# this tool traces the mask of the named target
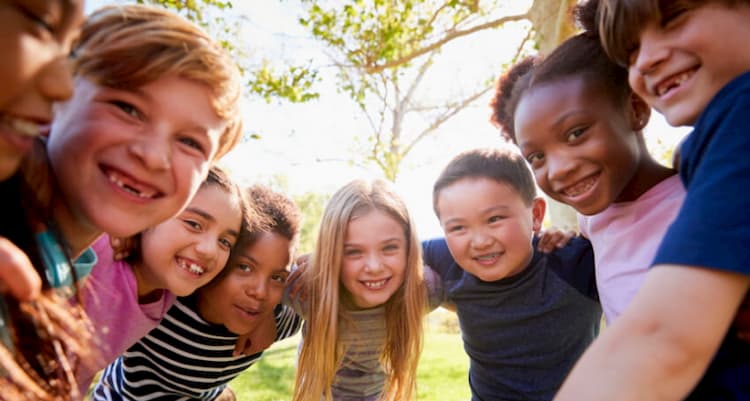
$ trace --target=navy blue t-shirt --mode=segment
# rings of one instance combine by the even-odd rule
[[[463,270],[454,260],[443,238],[423,242],[424,262],[440,276],[447,301],[455,305],[461,329],[465,350],[470,358],[469,381],[473,401],[508,400],[551,400],[572,366],[598,333],[601,311],[595,286],[593,250],[588,240],[579,237],[573,240],[565,247],[550,254],[535,253],[529,265],[521,273],[493,282],[486,282]]]
[[[750,168],[750,71],[736,78],[724,87],[712,100],[697,121],[692,132],[681,147],[680,164],[680,175],[687,192],[682,208],[663,239],[653,264],[678,264],[750,274]],[[689,400],[750,400],[750,345],[737,339],[736,330],[731,328],[707,372],[692,394]]]

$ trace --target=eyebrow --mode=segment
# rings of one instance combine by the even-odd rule
[[[579,114],[585,114],[586,111],[582,109],[578,109],[567,112],[555,120],[551,125],[554,128],[559,128],[565,121],[566,120]]]
[[[216,221],[215,217],[204,210],[192,207],[189,207],[185,209],[186,212],[190,212],[198,215],[209,221],[214,222]],[[235,236],[233,237],[238,237],[239,233],[236,230],[230,229],[228,231],[230,235]]]

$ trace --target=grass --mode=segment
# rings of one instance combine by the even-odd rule
[[[425,343],[418,370],[418,401],[465,401],[471,399],[467,381],[468,359],[464,351],[460,335],[452,329],[455,325],[445,323],[444,319],[455,319],[455,315],[447,311],[443,317],[440,310],[432,313],[426,326]],[[271,347],[260,360],[232,381],[230,385],[235,392],[238,400],[267,401],[287,401],[291,398],[294,376],[297,347],[300,338],[296,336],[278,343]]]

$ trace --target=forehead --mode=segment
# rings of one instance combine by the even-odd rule
[[[376,208],[370,208],[362,213],[354,215],[349,221],[346,231],[346,241],[353,241],[363,239],[371,239],[396,236],[403,236],[403,229],[399,220],[387,212]]]
[[[520,194],[510,183],[503,182],[487,177],[465,177],[443,188],[440,192],[437,205],[440,215],[440,221],[446,221],[451,219],[466,218],[482,214],[489,209],[501,207],[515,207],[523,204]]]

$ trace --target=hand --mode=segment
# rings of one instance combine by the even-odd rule
[[[539,232],[537,236],[539,239],[537,246],[537,250],[548,254],[556,249],[562,248],[568,244],[572,239],[578,235],[577,231],[567,230],[552,227],[550,228]]]
[[[8,292],[20,301],[29,301],[38,297],[41,291],[42,281],[28,257],[22,250],[6,238],[0,237],[0,292]]]
[[[311,254],[308,253],[300,256],[295,260],[296,268],[292,272],[287,279],[287,283],[293,283],[288,292],[290,298],[304,301],[306,294],[304,287],[298,278],[308,269],[309,261]]]
[[[249,356],[265,350],[273,344],[276,338],[276,324],[275,320],[272,316],[263,320],[256,329],[249,333],[240,336],[235,345],[233,356]]]

